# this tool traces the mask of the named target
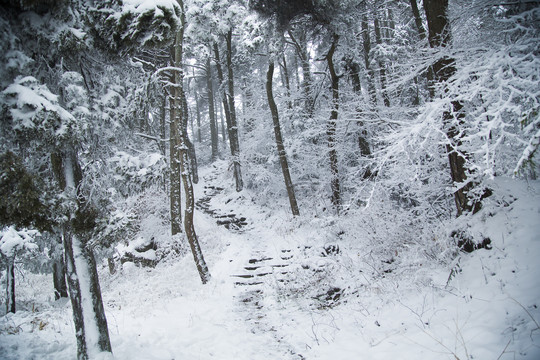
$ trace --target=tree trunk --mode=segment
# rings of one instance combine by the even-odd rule
[[[200,109],[199,98],[197,90],[195,86],[194,87],[194,94],[196,105],[196,109],[197,129],[197,139],[198,143],[202,143],[201,124],[201,118]],[[195,79],[195,70],[193,70],[193,75]]]
[[[334,34],[332,45],[326,57],[331,78],[332,98],[332,106],[331,115],[327,125],[327,136],[329,151],[329,156],[331,175],[331,202],[338,212],[339,212],[341,205],[341,192],[338,168],[338,159],[336,147],[336,131],[339,106],[339,78],[336,73],[333,61],[333,56],[339,39],[338,35]]]
[[[424,27],[423,26],[422,20],[420,16],[420,13],[418,9],[417,0],[410,0],[410,3],[415,23],[420,39],[422,40],[426,38],[426,32]]]
[[[352,57],[347,57],[345,60],[345,69],[351,82],[353,89],[354,93],[359,94],[361,93],[361,83],[359,74],[360,72],[360,66],[357,62],[356,63]]]
[[[424,40],[426,37],[426,31],[423,25],[419,10],[418,9],[417,0],[410,0],[410,3],[418,34],[421,40]],[[426,73],[426,77],[428,86],[428,90],[430,98],[434,98],[435,94],[434,85],[434,79],[433,70],[431,66],[429,66]],[[419,97],[415,102],[419,103]]]
[[[219,144],[218,136],[218,132],[214,106],[213,83],[212,77],[211,68],[210,56],[207,57],[206,64],[206,70],[207,90],[209,113],[210,124],[211,142],[211,158],[212,162],[216,160],[219,155],[218,150],[218,142]]]
[[[224,112],[223,109],[222,105],[219,105],[220,121],[221,127],[222,141],[225,147],[228,139],[223,112]]]
[[[160,108],[160,139],[165,139],[166,135],[166,115],[167,97],[165,93],[162,100],[162,104]],[[166,142],[164,141],[160,141],[158,142],[160,150],[160,151],[164,158],[166,158]]]
[[[178,137],[177,130],[179,127],[176,113],[177,111],[175,98],[174,100],[173,90],[171,90],[171,95],[169,103],[170,105],[170,151],[169,158],[170,172],[169,176],[170,180],[170,206],[171,228],[171,232],[172,236],[182,232],[181,205],[181,182],[178,147]]]
[[[234,168],[234,175],[236,186],[236,191],[240,192],[243,188],[243,184],[238,156],[239,156],[238,139],[238,131],[235,119],[233,123],[233,113],[231,107],[231,102],[233,107],[234,107],[234,91],[232,97],[228,95],[224,89],[223,91],[222,100],[227,126],[230,149],[233,160]],[[214,51],[216,59],[216,63],[218,74],[218,80],[224,87],[224,77],[220,61],[219,50],[217,44],[214,42]],[[232,76],[232,58],[230,62],[229,76]],[[227,87],[230,89],[232,82],[228,80]],[[227,63],[229,67],[229,53],[227,56]],[[227,41],[227,48],[229,48],[229,41]],[[228,101],[232,99],[233,101]]]
[[[185,93],[182,88],[181,95],[181,99],[182,111],[181,109],[182,123],[186,125],[182,127],[182,132],[181,137],[184,143],[187,147],[191,177],[194,184],[197,184],[199,180],[198,173],[198,166],[195,148],[192,142],[190,141],[187,130],[187,124],[189,119],[188,112],[187,99]]]
[[[373,83],[374,75],[370,60],[371,52],[371,46],[370,33],[367,17],[365,14],[362,19],[363,46],[364,54],[364,59],[365,67],[367,71],[367,79],[369,99],[372,106],[376,106],[377,102],[376,90],[374,82]]]
[[[177,123],[180,127],[176,130],[180,133],[179,139],[178,150],[180,158],[180,165],[182,181],[184,186],[185,198],[184,228],[195,262],[195,263],[203,284],[207,283],[210,278],[210,274],[204,259],[194,227],[193,220],[193,216],[195,208],[194,194],[191,173],[189,163],[189,150],[187,134],[187,105],[183,88],[183,75],[182,71],[175,71],[175,85],[174,89],[177,106]],[[182,67],[183,49],[183,41],[185,21],[184,8],[182,0],[177,0],[182,10],[180,27],[177,33],[174,48],[174,64],[176,68]]]
[[[16,313],[15,290],[15,284],[14,257],[7,257],[6,261],[7,261],[6,285],[6,313]]]
[[[107,323],[102,302],[101,292],[98,280],[95,259],[92,251],[79,240],[77,236],[66,231],[64,235],[64,252],[66,264],[66,270],[75,326],[78,349],[77,353],[80,360],[93,358],[93,356],[103,352],[112,352],[111,348],[108,331]]]
[[[463,123],[464,114],[462,110],[462,104],[458,101],[452,101],[452,112],[448,111],[444,111],[443,119],[446,129],[446,133],[451,143],[447,145],[447,151],[450,167],[451,177],[455,185],[460,187],[454,194],[458,217],[464,212],[477,212],[480,208],[480,203],[474,204],[468,193],[473,187],[472,183],[467,181],[466,170],[465,166],[466,160],[466,154],[458,150],[461,144],[459,125]],[[424,0],[424,7],[428,24],[428,38],[431,48],[438,48],[446,47],[451,45],[451,38],[450,25],[447,18],[448,0]],[[432,67],[435,81],[440,83],[444,83],[448,81],[452,75],[456,72],[454,59],[447,57],[439,59]],[[454,120],[454,115],[458,120],[458,124],[453,124]]]
[[[76,331],[77,352],[79,360],[86,359],[88,358],[87,344],[85,334],[86,329],[84,321],[80,286],[77,275],[77,270],[75,264],[75,258],[73,250],[71,235],[70,235],[68,230],[66,229],[63,236],[64,250],[64,258],[66,266],[66,272],[70,298],[73,314],[74,323]]]
[[[53,281],[55,297],[55,300],[58,300],[63,297],[68,297],[67,285],[66,280],[66,270],[64,261],[61,257],[53,262]]]
[[[234,170],[236,182],[236,191],[238,192],[243,189],[243,181],[241,172],[240,159],[239,160],[240,153],[238,131],[238,126],[236,117],[233,73],[232,60],[232,29],[230,29],[226,36],[227,52],[226,61],[227,59],[228,79],[227,83],[228,85],[228,97],[230,116],[231,127],[229,131],[229,136],[232,142],[234,142],[235,153],[232,154],[233,158]]]
[[[383,60],[379,58],[378,61],[380,79],[381,87],[381,91],[383,102],[386,107],[390,107],[390,101],[386,90],[387,84],[385,64]],[[376,42],[378,46],[382,46],[382,39],[378,16],[377,13],[374,13],[374,24],[375,36]]]
[[[293,33],[289,29],[288,34],[291,39],[296,50],[297,55],[300,59],[302,70],[303,80],[304,104],[304,109],[306,117],[310,118],[313,116],[315,103],[313,95],[313,82],[311,74],[309,58],[309,54],[307,48],[307,42],[305,36],[305,34],[301,34],[300,38],[297,40]]]
[[[278,109],[274,100],[272,89],[272,85],[274,69],[274,62],[270,60],[268,68],[266,87],[267,96],[269,105],[272,115],[274,130],[276,145],[282,170],[291,208],[293,216],[298,216],[299,212],[292,181],[290,175],[286,152],[284,147],[279,119]]]
[[[290,76],[285,55],[283,53],[282,57],[283,63],[281,64],[282,74],[284,79],[284,83],[286,90],[287,104],[287,108],[292,111],[293,107],[291,96]]]
[[[92,220],[91,213],[88,209],[88,204],[79,191],[79,186],[82,181],[82,172],[75,152],[71,150],[61,155],[57,153],[51,155],[51,159],[57,180],[69,199],[77,203],[76,213],[68,215],[72,220],[64,225],[63,243],[64,247],[64,258],[70,298],[72,306],[77,340],[77,357],[81,360],[90,359],[103,352],[112,352],[109,338],[108,327],[103,305],[96,264],[92,249],[88,245],[87,241],[83,240],[84,234],[89,232],[95,225]]]
[[[246,132],[251,132],[254,128],[256,120],[253,115],[253,110],[255,106],[253,93],[251,85],[245,83],[243,95],[244,105],[243,104],[244,120],[244,128]]]

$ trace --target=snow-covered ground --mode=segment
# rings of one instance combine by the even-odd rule
[[[488,200],[482,214],[447,226],[466,228],[470,234],[491,238],[492,250],[481,249],[470,253],[452,253],[444,240],[433,237],[431,248],[410,242],[393,247],[399,240],[385,244],[374,242],[367,227],[374,226],[358,213],[345,214],[342,218],[303,216],[293,219],[286,208],[279,210],[262,208],[256,201],[256,195],[246,190],[239,195],[227,186],[208,203],[221,214],[235,213],[239,217],[246,217],[247,227],[232,231],[216,224],[216,219],[200,211],[196,213],[195,224],[212,277],[208,284],[202,286],[190,253],[163,261],[154,268],[141,268],[127,264],[112,276],[104,264],[100,270],[100,279],[115,359],[232,359],[236,360],[279,359],[540,359],[540,183],[500,179],[493,184],[496,196]],[[52,279],[48,276],[16,273],[19,312],[0,317],[0,359],[76,359],[75,337],[69,300],[53,301]],[[223,165],[203,170],[203,180],[196,188],[197,198],[202,198],[207,185],[218,186],[229,181]]]

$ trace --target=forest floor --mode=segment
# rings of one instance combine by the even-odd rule
[[[346,214],[339,218],[332,216],[289,216],[287,209],[267,208],[257,203],[257,194],[246,190],[241,193],[233,192],[225,162],[202,170],[201,182],[196,186],[196,199],[205,198],[195,215],[195,225],[212,277],[208,285],[201,284],[190,253],[165,259],[154,268],[143,268],[127,263],[112,276],[103,262],[100,268],[100,279],[115,359],[232,359],[236,360],[305,359],[540,359],[540,183],[499,178],[494,184],[499,195],[476,218],[461,220],[470,233],[491,239],[492,250],[482,249],[470,253],[454,252],[441,260],[440,252],[451,251],[434,238],[430,250],[425,242],[407,242],[393,247],[400,239],[385,244],[367,236],[369,227],[380,226],[359,213]],[[17,274],[18,313],[0,316],[0,359],[76,359],[75,337],[69,300],[53,301],[52,276],[21,272]],[[163,224],[147,222],[146,233],[163,234]]]

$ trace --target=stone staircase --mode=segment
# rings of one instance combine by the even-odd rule
[[[212,208],[210,203],[213,198],[224,190],[222,187],[210,185],[206,185],[204,188],[204,196],[200,198],[196,201],[196,208],[204,213],[208,214],[216,220],[217,225],[224,226],[226,229],[237,232],[242,232],[249,224],[246,217],[240,216],[234,213],[225,213],[221,212],[217,209]]]
[[[231,277],[235,278],[235,285],[240,286],[251,286],[263,284],[266,280],[284,283],[288,281],[284,276],[288,273],[288,269],[291,263],[290,261],[293,257],[290,249],[283,249],[278,257],[271,257],[259,252],[246,263],[241,273],[231,275]]]
[[[283,338],[267,316],[269,309],[267,304],[265,308],[265,298],[271,294],[276,288],[276,284],[287,284],[289,280],[287,275],[294,259],[293,251],[289,249],[283,249],[271,251],[263,249],[254,249],[250,257],[237,269],[230,276],[237,291],[233,298],[238,307],[238,311],[242,316],[241,321],[249,322],[252,333],[272,333],[276,340],[276,346],[282,351],[283,359],[305,359],[302,355],[294,352],[291,347]],[[204,177],[204,195],[196,201],[196,208],[216,220],[217,225],[222,226],[234,233],[248,236],[250,228],[247,218],[231,212],[226,214],[223,210],[216,209],[211,200],[225,190],[216,184],[219,168]],[[253,244],[258,243],[253,240]]]

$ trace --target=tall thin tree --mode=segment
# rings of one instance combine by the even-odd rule
[[[181,10],[181,22],[176,37],[174,47],[174,57],[175,81],[173,90],[175,95],[176,114],[175,125],[179,127],[175,130],[179,134],[177,148],[182,181],[184,189],[185,197],[184,228],[200,278],[203,284],[207,283],[210,278],[210,273],[204,259],[203,255],[194,226],[193,218],[195,207],[194,193],[190,166],[187,124],[188,117],[187,114],[188,109],[183,86],[183,47],[185,24],[185,10],[183,0],[177,0]]]
[[[272,87],[274,70],[274,61],[270,59],[268,66],[266,86],[267,97],[272,116],[276,145],[280,163],[289,200],[292,213],[295,217],[299,215],[299,211],[297,203],[293,185],[290,174],[288,162],[281,132],[281,126],[280,126],[278,109],[274,99]]]

